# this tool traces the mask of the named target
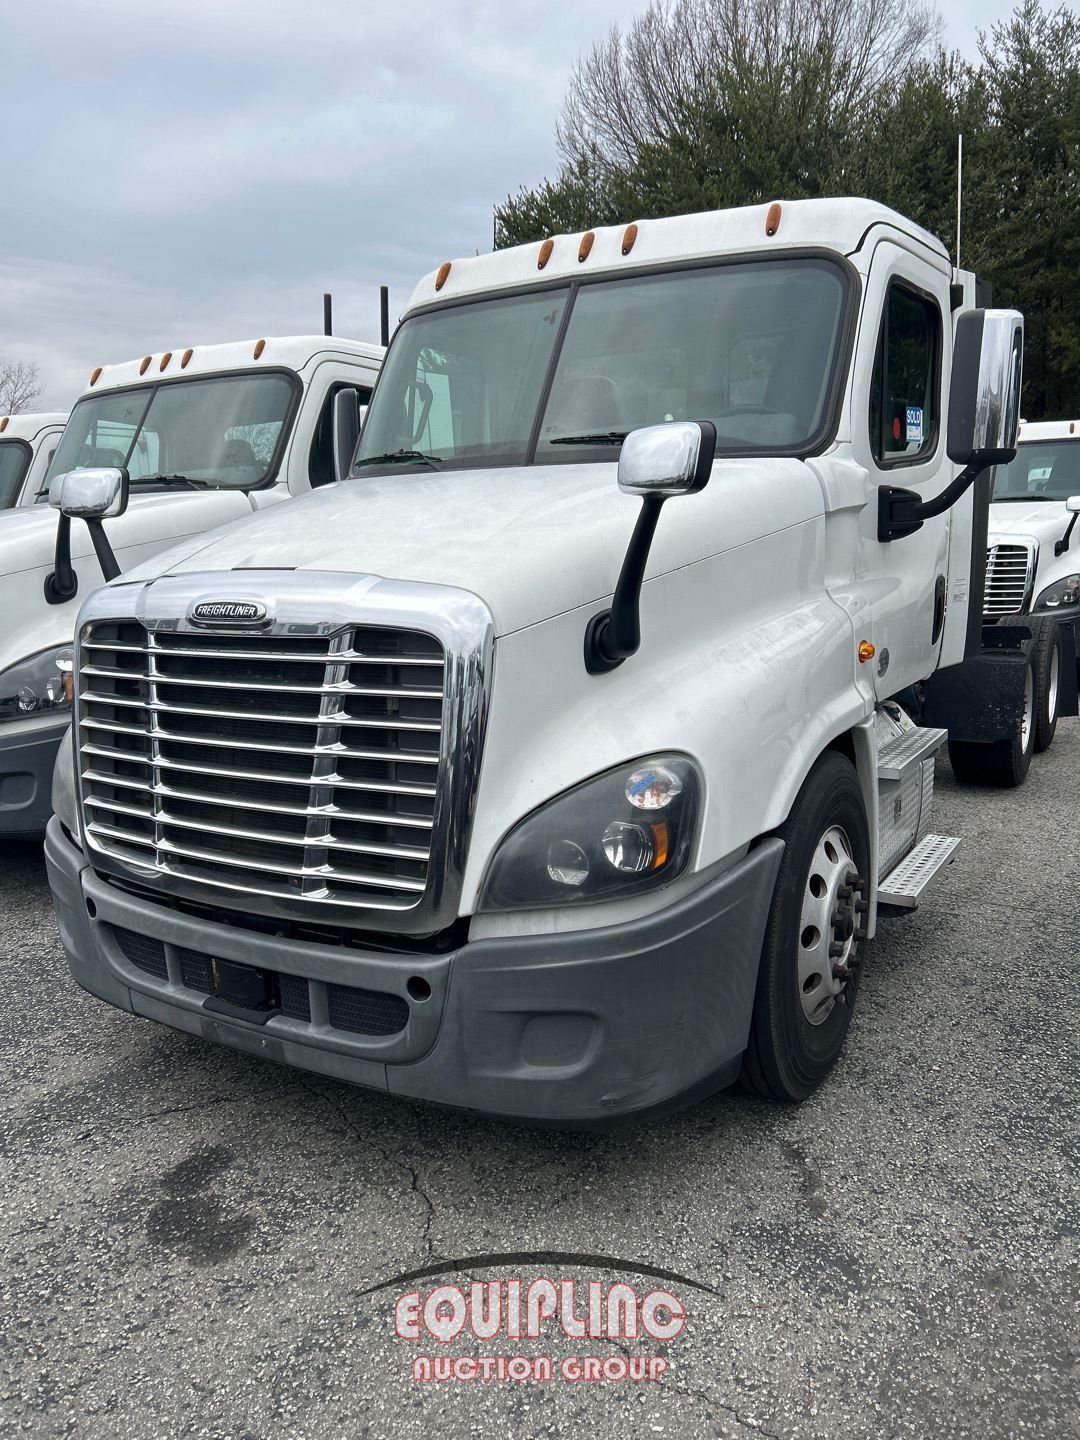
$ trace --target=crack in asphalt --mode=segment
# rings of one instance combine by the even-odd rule
[[[334,1113],[353,1137],[369,1148],[388,1164],[407,1172],[410,1179],[410,1191],[422,1199],[427,1208],[427,1215],[421,1232],[421,1242],[428,1256],[433,1258],[434,1252],[431,1231],[436,1212],[434,1203],[420,1183],[420,1172],[403,1150],[395,1154],[382,1146],[368,1134],[361,1130],[341,1105],[330,1096],[318,1090],[302,1076],[298,1075],[297,1079],[302,1089],[320,1101]]]
[[[154,1113],[133,1117],[127,1116],[103,1122],[79,1133],[74,1139],[80,1141],[89,1139],[102,1131],[118,1128],[136,1128],[173,1115],[195,1112],[217,1106],[241,1103],[241,1096],[222,1096],[203,1100],[196,1103],[171,1107]]]
[[[670,1368],[667,1373],[672,1377],[668,1383],[674,1392],[689,1398],[696,1398],[706,1404],[731,1416],[739,1425],[756,1434],[763,1436],[767,1440],[782,1440],[779,1435],[741,1416],[735,1408],[718,1400],[704,1391],[679,1384]],[[631,1357],[631,1349],[622,1341],[608,1337],[610,1346],[621,1353],[628,1361]]]

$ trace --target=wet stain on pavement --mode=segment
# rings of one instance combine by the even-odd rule
[[[167,1196],[153,1205],[147,1218],[147,1235],[151,1244],[170,1251],[200,1266],[214,1265],[231,1258],[244,1248],[255,1222],[255,1216],[233,1210],[223,1198],[210,1192],[212,1182],[228,1170],[234,1158],[233,1152],[225,1147],[214,1147],[199,1151],[185,1158],[161,1177],[160,1184]]]

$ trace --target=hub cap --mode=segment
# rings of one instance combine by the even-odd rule
[[[832,825],[820,838],[808,871],[802,904],[798,942],[798,977],[800,1001],[805,1019],[814,1026],[824,1023],[837,1003],[845,1003],[844,991],[853,977],[853,969],[861,962],[860,943],[865,937],[865,917],[868,909],[866,880],[858,873],[849,839],[842,828]]]

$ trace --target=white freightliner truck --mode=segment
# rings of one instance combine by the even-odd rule
[[[1080,422],[1073,420],[1020,423],[1016,459],[997,470],[991,499],[984,606],[988,621],[1026,625],[1036,637],[1037,653],[1035,749],[1044,750],[1053,741],[1063,693],[1072,685],[1069,662],[1076,650],[1075,634],[1080,613],[1080,535],[1075,533],[1080,501]]]
[[[43,480],[67,418],[67,412],[24,412],[0,418],[0,513],[15,507],[33,505],[39,498],[43,500]]]
[[[526,1120],[585,1126],[662,1112],[735,1080],[775,1097],[801,1099],[826,1075],[842,1044],[880,904],[910,904],[959,842],[928,832],[934,755],[946,731],[915,727],[894,697],[914,694],[926,715],[957,706],[961,733],[988,752],[1027,746],[1020,722],[1033,671],[1029,636],[983,653],[981,601],[989,472],[1014,452],[1022,347],[1020,315],[976,309],[974,276],[956,276],[940,243],[892,211],[864,200],[825,200],[762,206],[606,228],[446,264],[418,284],[388,352],[347,481],[159,558],[93,594],[78,617],[73,738],[58,760],[46,854],[62,940],[76,981],[113,1005],[257,1055],[399,1094]],[[61,504],[112,505],[121,477],[102,471],[96,496],[76,482]]]
[[[95,370],[59,438],[55,431],[48,449],[55,451],[47,473],[39,458],[29,476],[31,503],[0,514],[0,839],[40,837],[51,812],[51,778],[57,747],[71,719],[70,672],[74,623],[80,604],[101,582],[170,546],[334,480],[332,413],[336,396],[365,405],[378,374],[383,348],[333,337],[314,336],[246,341],[167,352]],[[33,499],[56,475],[79,467],[124,466],[131,498],[125,513],[105,523],[73,521]],[[0,437],[2,443],[24,418],[13,417]]]

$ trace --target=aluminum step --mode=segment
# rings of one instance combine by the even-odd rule
[[[920,727],[904,731],[882,747],[878,756],[878,780],[900,781],[907,771],[941,747],[948,739],[948,730]]]
[[[915,908],[925,892],[933,882],[953,860],[961,844],[961,838],[927,834],[878,886],[878,903],[909,909]]]

